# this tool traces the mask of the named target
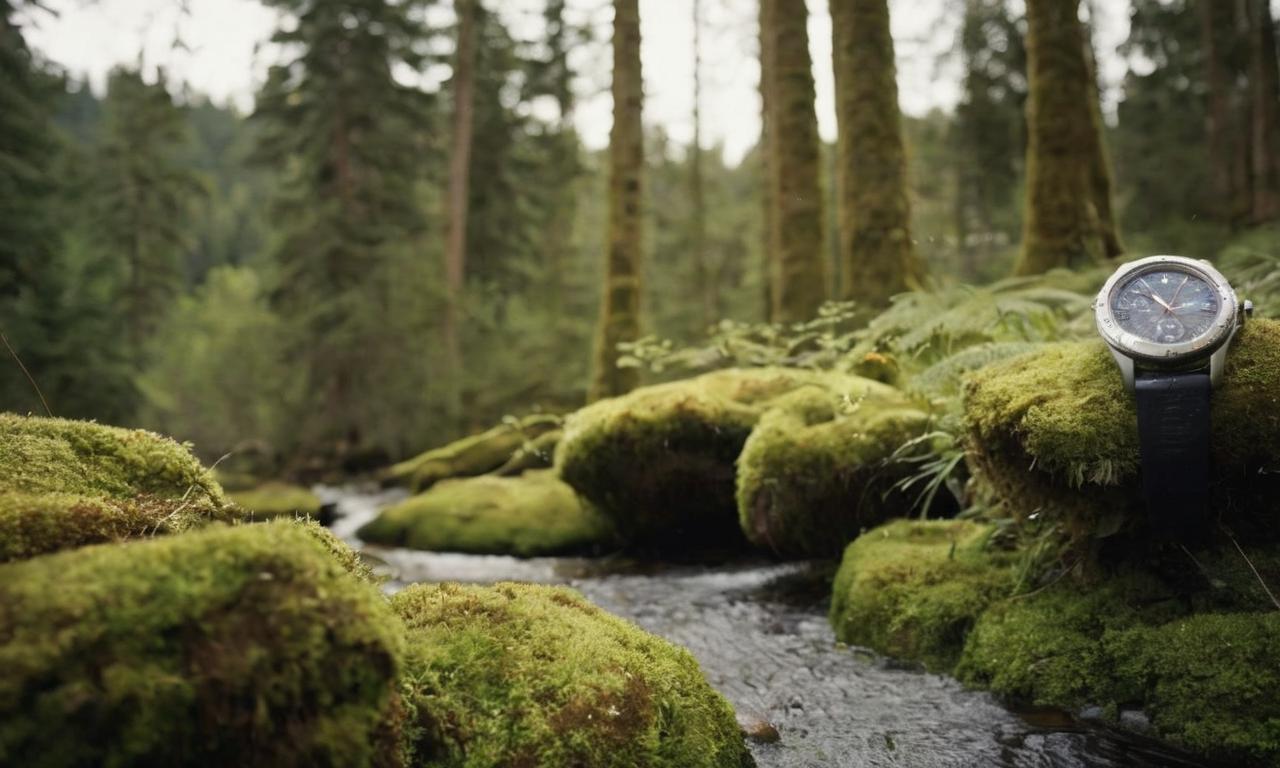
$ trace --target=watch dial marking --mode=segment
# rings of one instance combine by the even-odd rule
[[[1175,344],[1193,340],[1210,331],[1220,308],[1218,297],[1210,283],[1195,273],[1174,268],[1166,268],[1141,274],[1125,282],[1111,296],[1111,308],[1116,321],[1122,329],[1146,341],[1162,344]]]

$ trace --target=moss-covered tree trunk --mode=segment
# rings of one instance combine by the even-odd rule
[[[618,344],[638,339],[641,283],[641,220],[643,159],[642,108],[642,81],[638,0],[614,0],[613,76],[612,80],[613,122],[610,137],[609,239],[605,271],[601,315],[597,334],[593,380],[589,395],[593,400],[626,392],[636,385],[638,378],[636,369],[618,367]]]
[[[819,170],[820,152],[815,109],[815,92],[807,31],[808,14],[803,0],[761,0],[761,45],[768,55],[762,57],[762,80],[765,84],[768,133],[766,144],[770,209],[769,243],[771,278],[770,315],[774,321],[793,322],[811,319],[827,296],[827,281],[822,249],[823,215]]]
[[[873,306],[884,305],[893,294],[920,286],[924,270],[914,251],[910,233],[910,205],[908,197],[905,153],[901,130],[894,56],[887,0],[832,0],[833,48],[838,129],[838,183],[840,256],[842,268],[840,296]]]
[[[773,251],[772,242],[774,227],[773,217],[774,207],[770,181],[769,140],[771,134],[769,81],[765,74],[773,68],[771,36],[765,34],[765,29],[771,28],[772,4],[761,0],[758,8],[760,73],[759,88],[761,100],[761,133],[758,148],[761,197],[763,207],[760,269],[762,294],[761,299],[762,319],[767,322],[774,322],[772,297],[773,285]]]
[[[1250,60],[1249,73],[1252,114],[1250,169],[1252,192],[1251,219],[1256,222],[1270,221],[1280,216],[1280,169],[1278,165],[1277,140],[1280,136],[1280,88],[1274,23],[1268,0],[1250,0],[1247,4]]]
[[[475,15],[475,0],[457,0],[455,6],[458,18],[452,89],[453,95],[453,139],[450,160],[447,203],[448,207],[448,232],[445,254],[446,297],[443,330],[448,360],[456,376],[461,365],[461,351],[458,333],[459,305],[462,299],[466,262],[466,239],[469,202],[470,166],[474,123]]]
[[[1114,213],[1113,196],[1114,176],[1110,159],[1103,137],[1102,126],[1104,125],[1100,105],[1100,91],[1096,58],[1090,34],[1085,36],[1085,54],[1089,75],[1088,105],[1093,128],[1089,129],[1090,173],[1089,183],[1092,199],[1098,218],[1104,253],[1107,258],[1113,258],[1122,254],[1124,250],[1119,233],[1119,227]]]
[[[1027,197],[1022,249],[1014,271],[1018,274],[1038,274],[1050,269],[1098,262],[1119,251],[1119,241],[1111,218],[1110,178],[1095,83],[1087,58],[1084,31],[1078,15],[1079,0],[1027,0],[1027,52],[1030,87],[1027,110],[1028,143],[1027,162]]]

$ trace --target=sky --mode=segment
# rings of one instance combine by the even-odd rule
[[[247,113],[277,51],[267,42],[279,16],[255,0],[188,0],[185,14],[177,0],[50,0],[54,14],[35,12],[26,30],[33,48],[74,75],[87,78],[99,93],[111,67],[140,62],[149,71],[162,65],[172,78],[221,103],[232,102]],[[704,146],[723,144],[726,160],[736,163],[756,142],[760,130],[755,29],[756,0],[704,0],[702,132]],[[901,107],[906,114],[921,115],[934,108],[951,109],[959,96],[959,60],[948,56],[956,20],[955,0],[891,0],[892,29],[895,41]],[[679,143],[692,140],[693,23],[690,0],[640,0],[646,123],[660,125]],[[610,62],[606,45],[580,49],[570,61],[579,73],[580,104],[574,119],[586,145],[595,148],[606,146],[611,119],[608,89]],[[831,54],[831,25],[825,0],[809,0],[809,37],[814,69],[820,135],[832,141],[836,132]],[[1111,108],[1125,65],[1114,52],[1127,33],[1126,2],[1100,0],[1097,44],[1106,91],[1104,109]],[[538,16],[543,0],[484,0],[486,7],[500,12],[518,38],[535,40],[541,26]],[[595,25],[600,41],[607,41],[611,14],[607,0],[569,0],[572,18]]]

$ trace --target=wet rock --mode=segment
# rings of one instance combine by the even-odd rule
[[[1140,733],[1146,733],[1150,731],[1152,727],[1151,719],[1142,710],[1127,709],[1121,711],[1119,717],[1119,723],[1121,727]]]
[[[773,744],[781,740],[781,736],[776,726],[764,719],[756,716],[737,714],[737,723],[745,739],[760,744]]]

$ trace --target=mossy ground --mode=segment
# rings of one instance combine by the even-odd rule
[[[280,517],[305,517],[315,519],[320,515],[322,504],[321,500],[307,488],[287,483],[273,481],[260,484],[252,488],[229,493],[230,499],[249,513],[249,519],[257,521],[268,520]]]
[[[398,622],[375,587],[352,579],[311,530],[289,520],[258,526],[219,527],[150,541],[88,547],[0,567],[0,764],[30,766],[117,765],[365,765],[397,761],[400,750],[393,722],[397,675],[404,645]]]
[[[894,485],[910,472],[910,464],[892,460],[896,451],[928,430],[931,417],[895,391],[876,388],[860,399],[851,401],[829,392],[804,389],[790,395],[763,416],[746,441],[738,461],[736,492],[740,524],[748,539],[755,545],[785,556],[834,557],[862,530],[909,511],[913,497],[894,489]]]
[[[1142,526],[1144,518],[1137,499],[1138,446],[1134,405],[1103,342],[1099,341],[1046,345],[1043,349],[985,367],[969,378],[965,394],[965,418],[969,436],[970,465],[1013,515],[1024,518],[1038,512],[1058,521],[1078,537],[1103,535]],[[1247,323],[1232,346],[1223,384],[1214,392],[1212,447],[1218,510],[1224,521],[1266,534],[1280,505],[1280,476],[1274,472],[1280,452],[1280,330],[1280,321],[1258,320]],[[1265,516],[1268,525],[1250,525]]]
[[[447,585],[414,585],[394,596],[391,603],[409,629],[404,696],[409,712],[410,746],[415,762],[445,768],[534,768],[544,766],[591,766],[595,768],[737,768],[751,763],[729,704],[706,683],[695,660],[685,651],[597,608],[569,589],[513,584],[477,587]]]
[[[967,521],[902,521],[871,530],[848,546],[834,583],[830,618],[838,638],[843,642],[870,647],[884,653],[921,662],[933,670],[948,670],[959,656],[970,628],[989,604],[1011,594],[1015,584],[1013,555],[991,544],[995,527]]]
[[[480,477],[445,481],[382,512],[377,518],[361,528],[357,535],[369,543],[438,551],[456,551],[483,554],[508,554],[525,557],[583,552],[613,544],[612,525],[548,469],[512,477]]]
[[[216,521],[233,521],[242,516],[209,473],[185,446],[150,432],[110,427],[92,423],[0,413],[0,562],[88,544],[186,531]]]
[[[832,399],[854,403],[866,398],[891,397],[897,392],[890,386],[854,376],[777,368],[723,370],[683,381],[642,388],[625,396],[595,403],[569,417],[556,455],[561,477],[605,514],[628,542],[640,549],[671,550],[707,548],[731,548],[744,545],[735,503],[736,463],[746,441],[762,414],[786,394],[802,389],[825,393]]]

